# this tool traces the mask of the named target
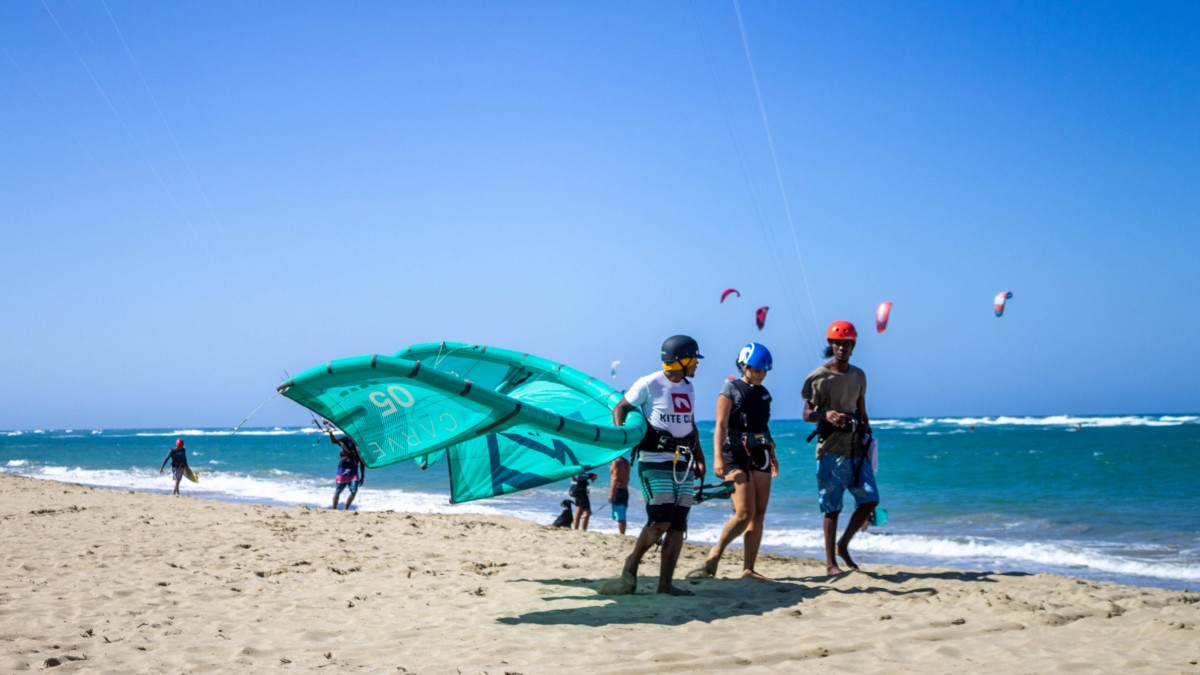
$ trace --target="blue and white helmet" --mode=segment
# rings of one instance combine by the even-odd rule
[[[768,349],[763,344],[752,342],[744,346],[739,353],[736,363],[739,369],[749,366],[764,371],[770,371],[773,363],[772,357]]]

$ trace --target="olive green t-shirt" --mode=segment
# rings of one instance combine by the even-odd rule
[[[813,410],[835,410],[849,414],[859,414],[858,405],[859,396],[865,397],[867,382],[865,372],[852,364],[846,373],[840,373],[823,365],[811,372],[803,383],[802,396]],[[818,443],[816,453],[817,458],[827,454],[842,456],[850,456],[852,451],[851,434],[847,433],[832,434]]]

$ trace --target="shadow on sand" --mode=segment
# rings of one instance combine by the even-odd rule
[[[998,577],[1023,577],[1031,575],[1023,572],[994,572],[945,570],[936,572],[928,571],[919,571],[915,572],[901,571],[889,573],[859,572],[859,574],[890,583],[901,584],[911,580],[933,579],[971,583],[996,583]]]
[[[545,597],[546,602],[572,601],[590,601],[594,603],[583,607],[573,602],[572,606],[498,618],[499,623],[513,625],[528,624],[596,626],[647,623],[663,625],[680,625],[693,621],[709,622],[738,616],[761,615],[783,608],[795,607],[794,616],[801,616],[800,604],[828,593],[843,594],[880,593],[896,596],[939,593],[933,587],[903,588],[897,587],[908,582],[931,579],[969,583],[996,583],[999,577],[1023,577],[1029,574],[1017,572],[901,571],[886,573],[860,571],[831,577],[825,576],[790,577],[763,581],[746,579],[676,580],[676,584],[694,592],[695,596],[673,597],[654,593],[657,577],[640,577],[637,594],[612,596],[595,593],[600,582],[595,579],[520,579],[512,583],[533,583],[584,590],[583,593]]]
[[[581,607],[574,603],[570,606],[497,619],[501,623],[513,625],[527,624],[595,626],[648,623],[663,625],[680,625],[693,621],[708,622],[737,616],[763,614],[782,608],[797,606],[804,600],[814,598],[829,590],[827,586],[815,587],[775,580],[762,581],[737,579],[695,580],[676,579],[676,585],[694,592],[694,596],[675,597],[654,593],[658,577],[640,577],[637,593],[630,595],[601,595],[596,592],[599,582],[595,579],[522,579],[515,583],[533,583],[586,590],[582,594],[547,596],[546,601],[581,600],[594,601],[591,605]]]
[[[1024,577],[1030,574],[1019,572],[984,572],[962,571],[914,572],[902,571],[883,573],[858,570],[854,572],[847,572],[833,577],[823,576],[789,577],[777,579],[782,582],[809,583],[826,583],[828,592],[843,594],[872,593],[884,593],[895,596],[918,594],[938,594],[937,590],[931,587],[913,588],[891,588],[874,585],[867,585],[867,579],[893,585],[900,585],[907,582],[933,579],[969,583],[997,583],[997,577]],[[848,580],[850,584],[837,583],[842,580]]]

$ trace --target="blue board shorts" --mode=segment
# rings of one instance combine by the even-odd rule
[[[615,490],[611,510],[613,521],[626,521],[629,496],[629,491],[625,488],[619,488]]]
[[[855,485],[855,461],[848,457],[832,455],[824,455],[817,459],[816,468],[820,511],[825,514],[840,512],[843,506],[843,495],[848,489],[855,499],[856,506],[880,502],[879,492],[869,460],[858,460],[859,482]]]
[[[335,497],[341,494],[344,490],[348,488],[351,494],[356,494],[361,482],[360,480],[355,479],[348,482],[335,482],[336,487],[335,490]]]

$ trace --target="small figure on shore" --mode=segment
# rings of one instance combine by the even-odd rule
[[[689,512],[694,500],[694,482],[705,475],[705,461],[693,415],[694,389],[688,377],[693,376],[701,356],[697,341],[685,335],[669,337],[662,345],[661,356],[663,370],[638,379],[612,411],[615,426],[623,426],[630,411],[640,408],[648,423],[646,435],[635,448],[639,477],[649,520],[639,535],[619,578],[606,581],[598,591],[602,594],[615,595],[630,594],[636,591],[638,568],[646,551],[662,540],[658,593],[674,595],[693,595],[691,591],[673,586],[673,575],[682,547]]]
[[[349,510],[357,494],[358,489],[365,481],[366,466],[362,459],[354,440],[346,434],[335,434],[332,425],[328,425],[327,432],[332,443],[341,447],[335,479],[336,486],[332,504],[332,510],[337,510],[341,493],[348,488],[349,494],[345,503],[345,510]]]
[[[813,434],[819,437],[816,454],[819,505],[824,516],[823,527],[828,575],[843,574],[836,561],[839,556],[850,570],[859,570],[850,554],[849,546],[853,537],[867,521],[880,499],[874,473],[867,455],[871,439],[870,423],[865,406],[867,379],[863,371],[849,362],[858,337],[855,327],[848,321],[834,321],[828,329],[825,356],[832,359],[808,375],[801,390],[805,402],[803,418],[818,425]],[[842,536],[835,541],[844,492],[848,490],[854,496],[856,507]]]
[[[616,521],[619,534],[625,534],[627,525],[627,510],[629,499],[629,492],[628,487],[631,467],[630,462],[624,455],[614,460],[610,466],[610,478],[609,501],[611,505],[612,519]]]
[[[184,440],[181,438],[176,441],[175,447],[168,454],[160,467],[160,474],[163,472],[167,462],[170,461],[172,466],[173,471],[172,475],[174,482],[173,495],[177,497],[180,493],[179,489],[180,483],[187,471],[188,465]]]
[[[574,505],[571,500],[567,499],[561,502],[560,506],[563,509],[552,524],[553,527],[562,528],[571,528],[573,520],[572,511]]]
[[[778,463],[769,429],[771,394],[762,384],[773,364],[771,354],[763,344],[749,343],[740,352],[734,364],[742,374],[739,379],[727,380],[718,396],[714,434],[714,449],[713,472],[717,477],[734,483],[732,502],[734,513],[725,525],[717,542],[711,549],[703,566],[687,574],[688,578],[713,578],[721,558],[726,547],[744,533],[744,557],[742,577],[765,580],[754,568],[762,538],[765,516],[770,496],[772,479],[778,475]]]
[[[586,532],[592,511],[590,505],[589,484],[599,477],[594,473],[583,473],[573,477],[569,494],[575,501],[576,511],[572,527]]]

